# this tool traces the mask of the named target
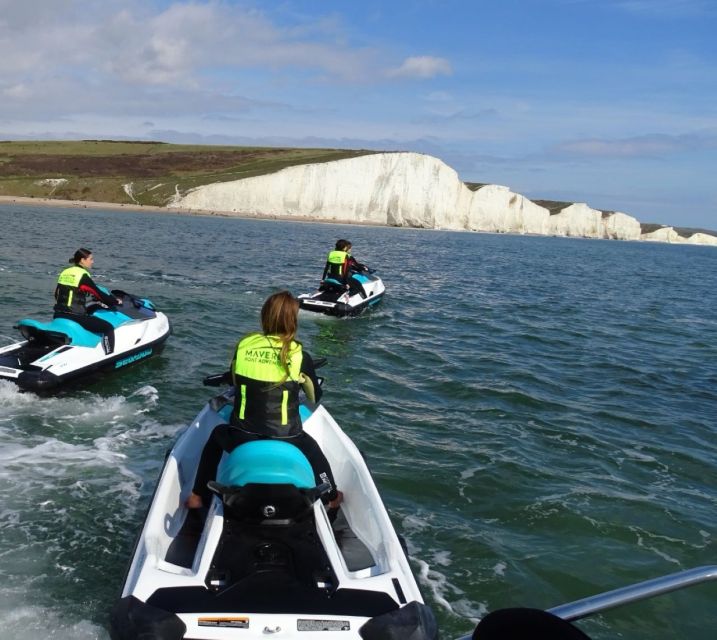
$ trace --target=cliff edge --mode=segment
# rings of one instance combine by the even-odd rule
[[[460,180],[456,171],[435,157],[417,153],[380,153],[347,159],[288,167],[270,174],[201,186],[173,198],[167,207],[209,212],[305,217],[317,220],[437,229],[480,231],[628,240],[647,240],[717,245],[717,237],[698,232],[685,239],[669,226],[643,235],[639,220],[625,213],[598,211],[578,202],[553,211],[499,185],[483,185],[472,191]]]

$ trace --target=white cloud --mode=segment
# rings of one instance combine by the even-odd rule
[[[400,67],[388,71],[389,77],[424,78],[431,78],[440,75],[452,75],[452,68],[450,62],[445,58],[429,56],[414,56],[406,59]]]
[[[684,16],[694,16],[715,13],[715,6],[713,0],[617,0],[616,5],[619,8],[637,14],[663,16],[669,18]]]
[[[717,131],[704,131],[695,133],[677,135],[653,134],[622,139],[588,139],[565,142],[552,148],[551,153],[561,156],[604,157],[624,158],[637,157],[662,157],[676,153],[692,152],[707,149],[717,149]]]
[[[339,80],[375,77],[379,58],[373,50],[349,45],[337,25],[331,19],[308,26],[281,27],[260,12],[224,2],[171,3],[161,11],[140,0],[105,0],[101,3],[84,0],[28,0],[20,4],[12,0],[0,0],[0,72],[6,78],[22,75],[27,83],[49,77],[72,77],[79,70],[90,82],[117,81],[135,85],[189,87],[207,83],[213,69],[258,69],[276,73],[290,68],[308,74],[329,76]]]
[[[25,84],[19,83],[5,88],[2,90],[2,94],[5,98],[10,99],[23,99],[27,98],[31,96],[31,91]]]
[[[79,128],[95,114],[121,121],[128,115],[155,120],[193,112],[197,118],[210,112],[245,113],[261,104],[283,109],[287,105],[277,105],[276,90],[267,101],[261,87],[331,82],[335,85],[382,81],[381,56],[373,49],[351,45],[337,19],[312,20],[299,16],[286,27],[260,11],[230,2],[148,2],[141,0],[28,0],[0,0],[0,116],[6,127],[31,130],[30,122],[75,122]],[[261,77],[258,85],[247,86],[252,78]]]
[[[646,16],[663,17],[668,19],[680,17],[692,17],[713,14],[717,12],[714,0],[602,0],[601,5],[615,8],[622,11]],[[563,3],[574,5],[587,4],[594,5],[596,0],[558,0]]]
[[[441,103],[445,103],[450,102],[454,100],[453,96],[449,93],[444,91],[432,91],[424,97],[427,102]]]

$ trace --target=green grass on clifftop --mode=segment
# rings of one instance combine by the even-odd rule
[[[165,206],[176,193],[182,194],[197,186],[273,173],[294,165],[328,162],[376,153],[366,150],[316,149],[180,145],[157,142],[89,140],[85,141],[0,141],[0,195],[161,206]]]

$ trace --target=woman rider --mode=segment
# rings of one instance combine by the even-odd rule
[[[320,400],[321,392],[310,355],[304,352],[301,343],[295,340],[298,322],[299,303],[287,290],[272,295],[265,302],[261,311],[262,333],[250,333],[239,341],[231,365],[231,374],[235,389],[235,403],[230,424],[222,424],[214,428],[202,452],[192,492],[185,503],[188,508],[199,508],[208,496],[207,483],[214,478],[223,451],[230,452],[240,445],[250,441],[275,438],[285,439],[303,452],[313,468],[317,485],[328,481],[332,488],[328,494],[329,508],[337,507],[341,500],[341,492],[337,491],[335,481],[327,459],[314,439],[303,430],[299,414],[299,388],[303,388],[309,400],[316,403]]]
[[[361,286],[353,278],[353,274],[368,271],[367,267],[356,260],[351,254],[352,245],[350,241],[344,239],[340,239],[336,242],[335,249],[329,252],[322,276],[322,282],[328,278],[338,282],[346,289],[351,289],[351,293],[361,290]],[[326,285],[331,286],[331,282],[327,282]]]
[[[93,281],[89,272],[94,260],[91,249],[79,248],[69,261],[73,265],[63,270],[59,275],[54,295],[56,302],[54,309],[54,318],[65,318],[74,321],[89,331],[103,335],[102,342],[105,354],[111,354],[114,350],[115,337],[113,325],[99,318],[92,316],[85,306],[88,294],[109,307],[114,307],[120,300],[103,292]]]

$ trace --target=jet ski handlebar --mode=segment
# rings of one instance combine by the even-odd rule
[[[232,384],[232,378],[230,370],[222,373],[209,375],[203,379],[203,385],[205,386],[218,387]],[[317,369],[325,365],[328,360],[326,357],[320,357],[313,360],[314,368]]]
[[[231,374],[230,370],[219,374],[213,374],[208,376],[203,379],[203,385],[215,387],[224,386],[232,383]]]

